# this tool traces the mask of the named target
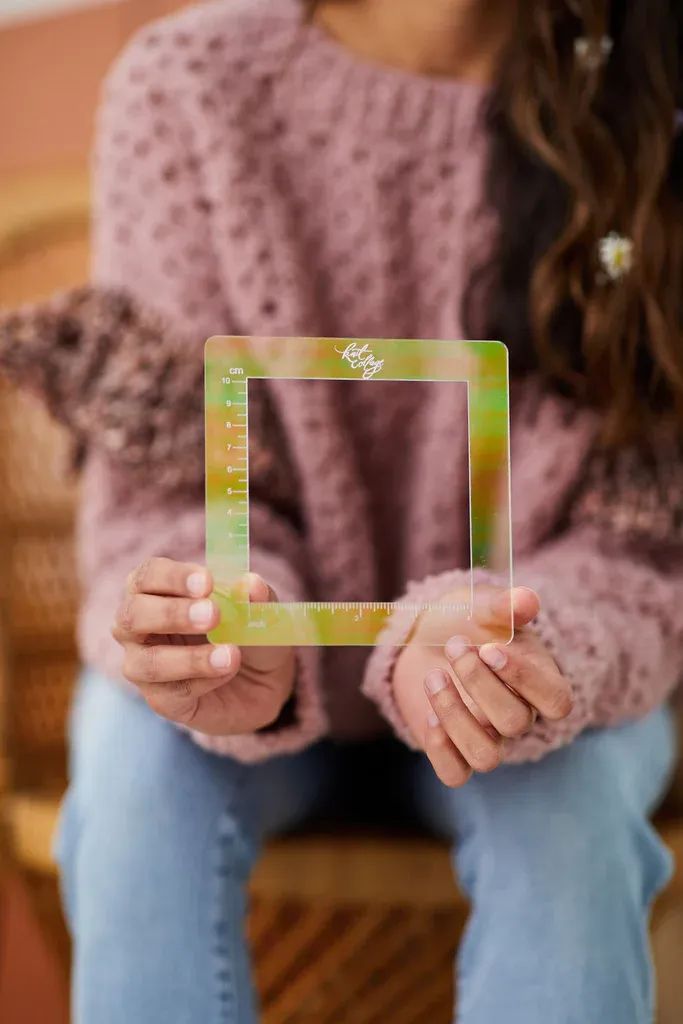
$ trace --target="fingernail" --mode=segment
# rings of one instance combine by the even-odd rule
[[[268,589],[267,585],[263,579],[255,573],[249,573],[246,578],[247,590],[249,600],[255,603],[266,601],[268,596]]]
[[[441,670],[436,669],[429,672],[425,679],[424,683],[425,687],[429,694],[434,695],[438,693],[447,687],[449,680],[445,673]]]
[[[438,715],[432,710],[430,710],[427,716],[427,723],[430,728],[434,728],[440,725],[440,721]]]
[[[501,670],[507,663],[507,656],[500,648],[494,645],[487,645],[480,648],[479,654],[482,661],[494,670]]]
[[[213,620],[213,604],[209,599],[194,603],[190,606],[189,613],[189,617],[191,622],[196,625],[207,625]]]
[[[460,636],[454,636],[448,640],[445,646],[445,650],[446,656],[449,660],[454,661],[462,657],[469,647],[469,644],[467,638]]]
[[[205,594],[207,586],[207,577],[205,572],[194,572],[188,576],[186,583],[187,589],[192,596],[201,597]]]
[[[212,667],[218,669],[228,669],[232,661],[232,652],[230,648],[226,646],[217,646],[212,651],[209,657],[209,660]]]

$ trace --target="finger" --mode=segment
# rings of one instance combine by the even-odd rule
[[[492,626],[507,628],[512,620],[514,628],[518,629],[527,624],[537,616],[540,609],[540,600],[536,592],[526,587],[517,587],[510,590],[497,589],[491,592],[488,600],[481,603],[478,610],[478,614],[482,620]]]
[[[239,668],[239,659],[236,659],[236,669],[218,678],[190,678],[161,683],[139,684],[138,689],[150,708],[158,715],[171,721],[188,726],[193,724],[202,705],[202,699],[214,691],[227,684],[234,685],[234,677]]]
[[[431,763],[438,778],[447,786],[451,788],[457,788],[465,784],[472,775],[472,768],[467,763],[456,748],[444,730],[435,712],[431,711],[428,718],[424,742],[425,752]]]
[[[235,590],[239,600],[243,602],[248,601],[252,603],[276,603],[278,599],[276,594],[272,587],[260,576],[255,573],[247,572],[238,580]]]
[[[530,622],[538,615],[541,606],[540,599],[537,593],[530,588],[524,587],[515,587],[512,592],[512,602],[514,626],[516,630],[526,625]]]
[[[484,714],[490,723],[499,734],[507,738],[516,738],[527,733],[533,724],[534,713],[527,703],[509,689],[507,685],[482,661],[476,649],[469,647],[465,638],[455,637],[446,643],[445,652],[456,676],[456,686],[458,681],[474,703]]]
[[[483,645],[479,650],[479,656],[496,674],[502,680],[533,707],[544,717],[552,721],[562,720],[572,712],[573,700],[571,686],[549,657],[539,661],[531,657],[522,643],[514,642],[510,645],[490,644]]]
[[[114,637],[121,642],[136,637],[152,634],[204,635],[218,624],[220,616],[217,606],[208,598],[198,601],[177,597],[166,597],[144,594],[128,594],[117,611],[113,632]]]
[[[164,596],[182,596],[200,598],[209,596],[214,586],[210,572],[203,566],[191,563],[181,563],[168,558],[154,557],[142,563],[130,573],[127,582],[127,591],[132,594],[143,593]]]
[[[282,666],[286,659],[292,657],[291,648],[281,647],[261,646],[263,647],[244,647],[245,664],[248,669],[258,673],[268,673]],[[250,572],[245,579],[250,602],[257,603],[277,603],[278,599],[276,592],[263,578]]]
[[[208,643],[188,646],[180,645],[133,644],[126,644],[122,674],[131,682],[139,686],[154,684],[167,684],[192,678],[212,680],[220,680],[235,674],[235,666],[239,666],[240,658],[239,648],[229,645],[214,646]]]
[[[253,573],[248,573],[246,579],[246,583],[250,602],[255,603],[277,603],[278,599],[276,594],[272,587],[261,577]]]
[[[453,682],[442,669],[434,669],[425,678],[425,688],[432,707],[445,731],[467,763],[477,772],[489,772],[499,766],[501,758],[501,739],[494,737],[483,728],[465,705]]]

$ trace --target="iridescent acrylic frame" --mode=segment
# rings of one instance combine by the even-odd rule
[[[512,585],[509,436],[508,350],[501,343],[475,341],[311,339],[301,338],[212,337],[205,348],[206,469],[206,556],[215,581],[214,599],[221,608],[221,624],[211,635],[212,641],[250,645],[372,646],[383,641],[383,629],[393,614],[430,615],[429,644],[439,645],[456,633],[468,636],[473,644],[496,640],[507,643],[512,637],[512,613],[504,596],[497,601],[495,617],[491,613],[491,594],[508,593]],[[460,595],[418,607],[383,602],[268,604],[248,603],[243,581],[249,569],[249,381],[257,378],[353,380],[394,381],[463,382],[468,388],[471,580]]]

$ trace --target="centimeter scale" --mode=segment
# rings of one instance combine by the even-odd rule
[[[205,359],[207,563],[215,580],[214,598],[221,610],[221,624],[211,635],[212,641],[249,645],[374,645],[383,641],[383,628],[392,615],[431,616],[430,643],[441,644],[456,632],[470,637],[473,645],[494,639],[507,643],[512,637],[512,612],[493,623],[489,614],[492,588],[512,588],[510,523],[509,404],[507,348],[498,342],[226,337],[212,337],[206,344]],[[458,594],[429,605],[365,601],[338,603],[321,600],[292,604],[261,604],[248,602],[244,580],[249,568],[249,384],[253,379],[361,380],[368,389],[377,381],[460,382],[467,386],[470,483],[470,527],[471,569],[469,585]]]

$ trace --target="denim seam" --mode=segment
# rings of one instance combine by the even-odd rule
[[[241,840],[235,829],[235,808],[231,805],[224,810],[218,822],[213,914],[214,918],[213,925],[214,945],[213,949],[215,990],[217,998],[218,1024],[237,1024],[241,1019],[241,1007],[239,1003],[239,987],[235,972],[236,952],[241,942],[240,891],[240,879],[235,877],[242,851],[246,855],[246,850],[240,851]],[[239,782],[236,788],[238,794],[242,788]],[[243,765],[241,775],[247,771]]]
[[[464,949],[463,936],[456,952],[454,969],[456,973],[456,1004],[454,1008],[454,1024],[458,1024],[462,1019],[463,1006],[467,1011],[467,1005],[463,996],[466,985],[464,966],[462,956]],[[494,835],[495,824],[492,819],[490,812],[485,800],[481,800],[478,806],[478,811],[482,819],[480,826],[477,830],[480,836]],[[481,854],[482,868],[486,871],[495,857],[495,843],[483,841]],[[451,848],[451,864],[457,885],[459,878],[457,860],[457,835],[456,842]],[[470,911],[467,927],[471,925],[472,917],[475,912],[475,903],[476,895],[473,891],[469,896],[471,902]],[[474,832],[474,825],[470,822],[470,827]]]

